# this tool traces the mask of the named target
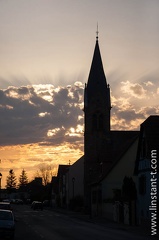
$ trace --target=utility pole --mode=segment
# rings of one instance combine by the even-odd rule
[[[0,173],[0,191],[1,189],[1,185],[2,173]]]
[[[0,200],[1,198],[1,183],[2,177],[2,173],[0,171]],[[1,164],[1,160],[0,158],[0,162]]]

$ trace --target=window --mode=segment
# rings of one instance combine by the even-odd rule
[[[93,114],[92,121],[92,130],[96,131],[97,130],[103,130],[104,125],[103,121],[104,123],[103,118],[103,114]]]

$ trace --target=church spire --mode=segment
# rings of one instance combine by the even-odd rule
[[[99,176],[101,176],[101,166],[108,166],[110,160],[107,158],[110,147],[110,101],[110,90],[109,86],[106,81],[102,60],[99,47],[98,38],[98,25],[97,27],[96,38],[96,42],[92,61],[89,75],[87,84],[85,85],[84,98],[84,127],[85,125],[84,134],[84,186],[85,204],[86,206],[90,204],[91,188],[90,190],[91,183],[99,180]]]
[[[97,24],[96,40],[94,52],[90,70],[87,84],[85,85],[84,100],[84,107],[85,115],[87,115],[89,111],[90,112],[95,115],[96,114],[100,112],[104,117],[104,123],[103,128],[104,128],[106,132],[110,131],[110,111],[111,107],[110,98],[110,89],[108,83],[107,85],[106,77],[104,71],[101,55],[99,46],[98,35],[98,26]]]
[[[96,93],[98,92],[104,96],[105,95],[107,90],[106,89],[108,88],[106,78],[104,71],[101,55],[99,46],[98,35],[98,26],[97,24],[96,41],[93,57],[92,62],[88,79],[87,88],[87,98],[88,102],[91,101],[91,98],[98,94]]]

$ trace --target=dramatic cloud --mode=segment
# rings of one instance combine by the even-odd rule
[[[4,180],[12,167],[18,176],[23,168],[28,172],[31,179],[34,177],[39,165],[44,163],[51,166],[56,170],[59,164],[64,164],[73,163],[83,155],[84,135],[84,121],[83,104],[84,84],[80,82],[73,83],[75,84],[63,86],[55,86],[52,84],[38,84],[18,86],[10,86],[4,89],[0,89],[0,145],[1,167],[3,170],[3,178]],[[122,82],[118,80],[119,74],[108,75],[109,82],[111,82],[111,102],[112,106],[111,115],[111,130],[139,130],[140,125],[148,116],[152,115],[159,114],[159,91],[157,79],[142,78],[138,83],[131,83],[124,78]],[[5,185],[5,179],[1,184]]]
[[[122,82],[120,83],[124,86],[121,87],[122,92],[128,94],[132,95],[133,97],[140,98],[145,98],[146,96],[146,91],[140,84],[136,83],[131,83],[128,81],[124,82]]]
[[[82,137],[83,133],[83,115],[82,111],[83,101],[83,85],[80,83],[76,83],[73,86],[61,87],[56,88],[52,85],[37,85],[21,87],[9,87],[4,90],[0,90],[0,114],[1,118],[0,131],[0,145],[6,145],[23,144],[32,143],[40,143],[47,144],[52,143],[55,145],[65,141],[72,142],[72,139],[77,140]]]
[[[148,116],[153,115],[158,115],[159,113],[159,109],[158,104],[159,100],[158,87],[157,89],[158,84],[156,80],[151,81],[146,78],[142,77],[140,81],[137,81],[140,83],[131,83],[128,81],[123,81],[118,84],[119,91],[112,92],[111,100],[112,102],[112,112],[111,121],[112,129],[121,130],[135,130],[139,129],[140,125]]]
[[[19,87],[11,86],[6,89],[0,90],[0,145],[13,145],[37,143],[42,146],[54,146],[67,143],[74,148],[83,149],[83,120],[84,116],[83,112],[84,84],[80,82],[76,82],[72,85],[62,86],[55,86],[51,84],[36,84]],[[117,84],[120,94],[116,94],[115,84],[112,80],[112,89],[111,98],[112,105],[111,116],[111,123],[112,129],[119,130],[132,130],[139,129],[140,124],[150,115],[159,114],[159,109],[158,105],[159,97],[159,91],[156,86],[156,82],[142,79],[141,83],[131,83],[128,81],[123,81]],[[111,78],[108,77],[111,83]]]

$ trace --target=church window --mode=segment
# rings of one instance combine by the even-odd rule
[[[92,118],[92,130],[103,130],[104,124],[103,118],[103,114],[94,114]]]

